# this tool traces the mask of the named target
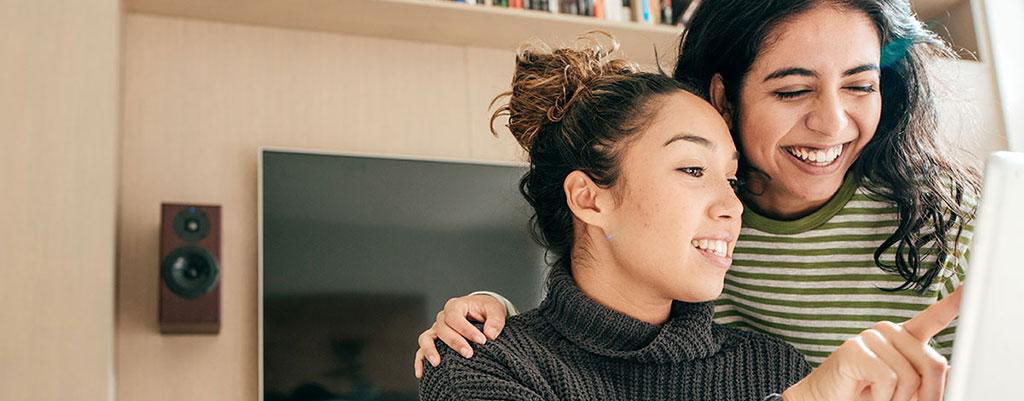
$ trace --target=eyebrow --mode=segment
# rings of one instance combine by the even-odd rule
[[[819,76],[816,72],[808,69],[796,67],[787,67],[775,71],[769,74],[764,78],[763,83],[773,79],[778,79],[790,76],[796,76],[815,77]],[[868,71],[879,71],[880,67],[876,64],[869,63],[854,67],[844,71],[843,76],[849,76]]]
[[[694,143],[713,150],[716,146],[715,143],[699,135],[688,133],[683,133],[674,136],[667,141],[663,146],[667,146],[677,141],[684,141]],[[739,156],[738,152],[734,152],[733,159],[738,160]]]

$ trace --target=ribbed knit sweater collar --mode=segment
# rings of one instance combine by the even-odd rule
[[[721,346],[722,338],[716,326],[712,324],[713,306],[712,302],[698,303],[673,302],[669,318],[662,326],[654,325],[611,310],[585,295],[577,285],[569,272],[557,271],[550,278],[547,296],[538,308],[539,313],[563,336],[581,348],[598,355],[647,363],[676,363],[705,358],[717,352]]]

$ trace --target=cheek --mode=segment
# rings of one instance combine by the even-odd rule
[[[858,104],[856,108],[852,108],[848,112],[857,130],[857,138],[855,144],[856,148],[853,157],[847,162],[852,164],[859,157],[861,152],[874,136],[878,127],[881,113],[881,100],[876,97],[873,99],[867,99],[863,102]]]
[[[643,199],[633,198],[639,201],[629,204],[619,219],[626,230],[622,233],[629,235],[628,241],[639,250],[640,257],[657,257],[659,263],[669,262],[665,259],[678,259],[682,245],[687,244],[693,235],[692,225],[700,217],[693,214],[694,205],[687,203],[687,195],[681,191],[672,191],[663,186],[659,191],[645,192]]]
[[[744,154],[751,160],[755,162],[774,155],[781,139],[788,133],[799,118],[795,112],[784,108],[753,104],[744,109],[741,114],[739,135]]]
[[[879,97],[874,97],[868,100],[853,112],[853,117],[860,131],[861,143],[867,143],[874,135],[877,129],[879,123],[881,112],[881,101]]]
[[[702,210],[699,206],[699,202],[695,202],[692,188],[688,191],[683,190],[667,191],[659,195],[659,200],[651,204],[656,205],[657,209],[648,211],[651,234],[648,240],[658,247],[654,251],[665,256],[670,257],[674,260],[678,258],[695,234],[695,226],[700,223]]]

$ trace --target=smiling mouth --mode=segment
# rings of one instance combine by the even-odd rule
[[[833,164],[843,154],[847,143],[841,144],[826,148],[820,148],[797,146],[782,147],[785,151],[801,162],[816,167],[824,167]]]
[[[729,245],[730,242],[725,240],[705,239],[698,240],[696,239],[690,243],[697,249],[715,256],[726,258],[731,258],[732,254]]]

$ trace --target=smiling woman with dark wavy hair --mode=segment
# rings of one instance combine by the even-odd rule
[[[960,240],[967,221],[973,219],[973,203],[968,200],[979,191],[979,175],[959,150],[946,148],[938,136],[936,103],[927,72],[936,57],[954,57],[946,45],[910,14],[907,1],[837,0],[830,1],[798,0],[759,2],[711,0],[712,6],[699,8],[681,46],[675,77],[691,81],[701,88],[719,88],[714,101],[730,120],[733,135],[741,145],[748,143],[743,138],[780,136],[757,126],[765,124],[758,115],[781,111],[805,119],[813,118],[812,113],[829,112],[853,114],[848,106],[845,110],[813,110],[798,104],[820,99],[824,77],[816,76],[816,71],[798,66],[815,63],[812,56],[796,60],[769,55],[789,21],[820,6],[857,12],[874,27],[882,50],[876,54],[878,63],[867,61],[858,75],[870,76],[866,86],[845,88],[873,94],[881,103],[868,111],[880,114],[865,118],[865,126],[877,125],[873,133],[866,129],[857,147],[844,149],[845,166],[827,175],[811,170],[777,168],[772,162],[758,159],[758,150],[751,149],[752,157],[743,159],[744,174],[748,181],[744,201],[767,216],[788,220],[806,215],[836,193],[848,170],[851,179],[860,179],[865,188],[893,203],[898,209],[898,223],[894,232],[878,245],[873,256],[878,267],[900,275],[905,281],[894,288],[898,290],[912,288],[924,293],[942,272],[943,262],[956,252],[955,241],[946,241],[947,235]],[[751,110],[760,89],[789,102],[770,110]],[[833,130],[802,127],[820,137],[808,142],[844,140],[842,127]],[[763,83],[757,72],[766,72],[776,65],[786,69]],[[809,49],[794,46],[795,54],[805,53]],[[779,148],[793,152],[782,139]],[[925,262],[924,257],[933,252],[935,257]],[[838,26],[826,28],[845,33]],[[892,251],[895,257],[882,257]],[[837,60],[820,57],[829,62]]]
[[[740,194],[747,209],[737,257],[716,315],[719,322],[753,328],[786,338],[816,365],[845,339],[845,335],[879,320],[901,321],[953,291],[965,277],[979,175],[960,150],[949,147],[938,135],[936,104],[929,71],[938,57],[953,57],[947,46],[914,17],[906,0],[779,0],[775,1],[709,0],[699,7],[682,42],[674,76],[708,89],[709,97],[729,123],[732,135],[743,155],[740,176],[747,182]],[[950,357],[956,322],[933,343],[945,357]]]

